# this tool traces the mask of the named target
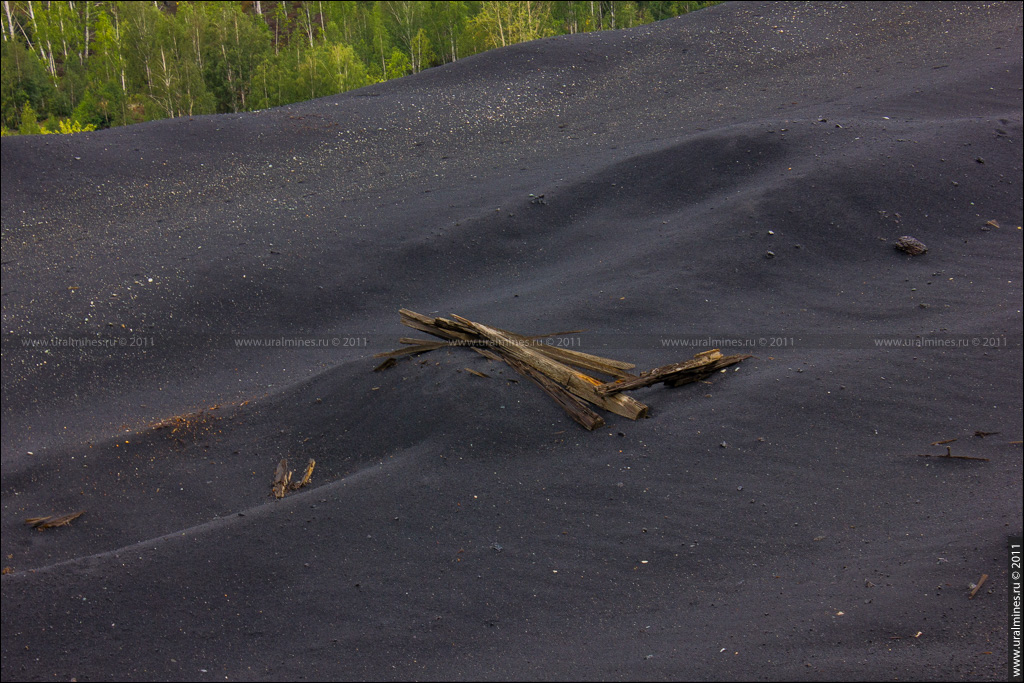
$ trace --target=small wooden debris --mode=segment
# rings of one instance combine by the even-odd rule
[[[288,469],[287,462],[287,458],[280,460],[276,468],[272,484],[272,492],[275,498],[280,499],[284,497],[291,483],[292,471]]]
[[[929,445],[943,445],[957,441],[957,438],[953,438],[949,439],[933,442]]]
[[[275,498],[280,499],[284,497],[287,492],[297,490],[307,485],[310,481],[316,462],[313,458],[309,459],[304,475],[300,481],[292,482],[293,473],[288,467],[287,458],[282,458],[275,469],[274,478],[272,482],[272,492]]]
[[[916,256],[926,253],[928,249],[924,244],[915,238],[910,236],[901,236],[894,245],[896,249],[904,252],[912,256]]]
[[[302,478],[299,482],[291,484],[291,489],[296,490],[305,486],[309,483],[316,464],[315,460],[311,458],[307,464],[306,470]]]
[[[50,528],[65,526],[69,526],[72,521],[84,514],[85,510],[81,510],[77,512],[63,515],[54,515],[43,517],[35,517],[24,519],[25,523],[40,531]]]
[[[465,370],[469,373],[476,376],[483,378],[490,378],[490,375],[467,367]]]
[[[983,573],[977,583],[970,592],[969,599],[973,599],[987,579],[988,575]]]
[[[982,438],[993,435],[997,435],[1001,432],[991,432],[979,431],[975,431],[973,436],[977,437]]]

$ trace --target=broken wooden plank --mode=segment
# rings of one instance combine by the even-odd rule
[[[636,368],[633,364],[546,343],[541,340],[550,335],[527,336],[474,322],[457,315],[450,318],[426,316],[407,309],[400,309],[401,323],[444,340],[440,342],[404,337],[400,339],[408,348],[376,354],[387,359],[377,369],[382,369],[395,363],[395,358],[436,349],[445,346],[466,346],[490,359],[503,361],[538,384],[576,421],[588,429],[593,429],[605,423],[584,401],[631,419],[647,416],[648,406],[620,392],[660,382],[676,386],[706,378],[714,372],[753,356],[742,354],[725,357],[716,349],[696,354],[692,359],[655,369],[635,377],[627,371]],[[616,381],[601,381],[580,370],[594,371],[613,377]],[[473,374],[487,375],[466,368]]]
[[[443,328],[438,323],[442,321],[451,323],[442,318],[431,318],[407,309],[400,309],[401,320],[402,324],[448,340],[467,342],[477,341],[472,334],[456,330]],[[502,360],[499,356],[483,346],[475,346],[471,343],[465,345],[491,360]]]
[[[465,339],[465,337],[441,329],[434,323],[434,319],[407,309],[400,309],[400,320],[402,324],[407,326],[447,340],[454,340]]]
[[[71,522],[84,514],[85,510],[80,511],[63,515],[53,515],[49,516],[28,518],[24,520],[25,523],[40,531],[45,529],[71,525]]]
[[[566,390],[551,379],[531,366],[511,356],[505,355],[498,355],[485,346],[479,347],[466,344],[468,346],[494,359],[503,361],[518,372],[532,380],[546,393],[559,404],[572,419],[590,431],[605,424],[603,418]],[[470,326],[463,325],[458,322],[442,318],[431,318],[406,309],[401,309],[402,324],[446,339],[468,342],[479,339],[482,344],[491,344]]]
[[[443,329],[437,323],[438,319],[423,315],[407,309],[400,309],[401,323],[407,326],[447,340],[467,340],[468,338],[464,333]]]
[[[591,431],[606,424],[604,419],[581,400],[543,373],[511,356],[507,356],[502,359],[516,371],[532,380],[549,396],[575,421],[582,426]]]
[[[613,364],[610,359],[569,349],[540,344],[534,346],[538,351],[557,361],[580,368],[600,372],[615,378],[628,379],[636,376],[626,371],[636,365],[624,363],[630,367],[626,368]],[[614,363],[622,363],[619,361],[614,361]]]
[[[675,376],[665,380],[665,384],[671,387],[676,387],[705,379],[715,373],[729,366],[740,362],[753,356],[747,354],[735,354],[737,355],[726,356],[702,368],[692,371],[684,371]]]
[[[700,369],[704,369],[714,362],[721,359],[722,355],[719,350],[715,349],[697,354],[689,360],[660,367],[641,373],[638,377],[606,383],[597,388],[597,392],[602,395],[607,395],[649,386],[664,381],[673,381],[682,377],[685,373]]]
[[[546,355],[557,361],[580,368],[592,370],[618,378],[630,378],[635,376],[627,371],[635,368],[635,364],[603,357],[566,348],[549,345],[538,341],[544,336],[526,336],[495,328],[500,332],[526,344],[537,351]]]
[[[635,364],[573,350],[532,341],[548,337],[549,335],[525,336],[498,328],[494,329],[529,346],[535,350],[561,362],[579,367],[604,373],[613,377],[632,378],[628,370],[635,368]],[[408,326],[448,339],[455,339],[468,342],[480,339],[482,348],[489,345],[472,327],[459,320],[454,320],[442,317],[431,318],[406,309],[401,309],[402,322]],[[468,343],[473,348],[480,348]]]
[[[627,396],[603,396],[597,393],[595,389],[604,383],[559,362],[488,326],[455,316],[457,321],[472,328],[495,344],[492,348],[504,356],[510,356],[538,370],[577,396],[609,411],[634,420],[647,415],[648,406]]]

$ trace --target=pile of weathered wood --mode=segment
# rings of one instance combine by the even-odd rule
[[[402,337],[399,341],[406,347],[374,355],[385,359],[375,370],[383,370],[395,365],[399,357],[418,354],[444,347],[461,346],[469,348],[491,360],[502,361],[533,381],[565,410],[572,419],[591,431],[605,422],[587,403],[633,420],[647,416],[648,406],[622,393],[661,382],[674,387],[705,379],[713,373],[750,357],[745,354],[725,356],[717,349],[702,352],[685,361],[661,367],[635,375],[629,372],[636,365],[549,344],[546,340],[553,335],[526,336],[474,322],[456,315],[451,318],[430,317],[405,309],[400,309],[401,323],[444,340],[436,341]],[[614,378],[606,381],[588,375],[581,370],[593,371]]]

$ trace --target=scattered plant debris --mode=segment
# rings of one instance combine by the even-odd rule
[[[213,415],[212,411],[218,410],[221,406],[215,405],[206,410],[200,410],[190,413],[173,416],[149,425],[152,430],[169,430],[169,437],[180,442],[185,440],[194,441],[206,435],[213,429],[214,423],[222,418]]]
[[[84,514],[85,510],[80,511],[63,515],[54,515],[43,517],[35,517],[24,519],[25,523],[40,531],[50,528],[65,526],[69,526],[71,522]]]
[[[947,445],[947,453],[943,455],[923,454],[914,454],[918,457],[933,457],[943,459],[953,459],[972,460],[989,462],[989,458],[973,456],[953,455],[951,453],[951,448]]]

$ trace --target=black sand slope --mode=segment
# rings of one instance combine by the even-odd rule
[[[447,679],[1001,679],[1006,662],[1006,539],[1022,528],[1022,20],[1020,3],[733,3],[631,31],[548,39],[470,58],[405,79],[279,110],[163,122],[70,137],[5,138],[2,143],[2,553],[2,671],[4,680]],[[397,346],[399,308],[468,318],[529,334],[581,329],[582,349],[654,367],[705,349],[665,345],[703,337],[755,339],[754,358],[705,384],[638,391],[653,415],[636,423],[611,415],[605,428],[586,433],[525,380],[465,350],[439,351],[378,374],[371,354]],[[294,466],[317,459],[313,485],[274,502],[268,490],[274,464],[287,455]],[[236,339],[326,339],[328,347],[240,349]],[[25,517],[87,510],[68,528],[32,532]],[[139,347],[55,347],[53,339],[141,340]],[[891,246],[903,234],[921,239],[930,251],[912,258]],[[989,461],[917,458],[953,438],[952,452]],[[875,339],[946,340],[947,346],[877,346]],[[177,431],[152,424],[192,413]],[[967,585],[990,575],[973,601]]]

